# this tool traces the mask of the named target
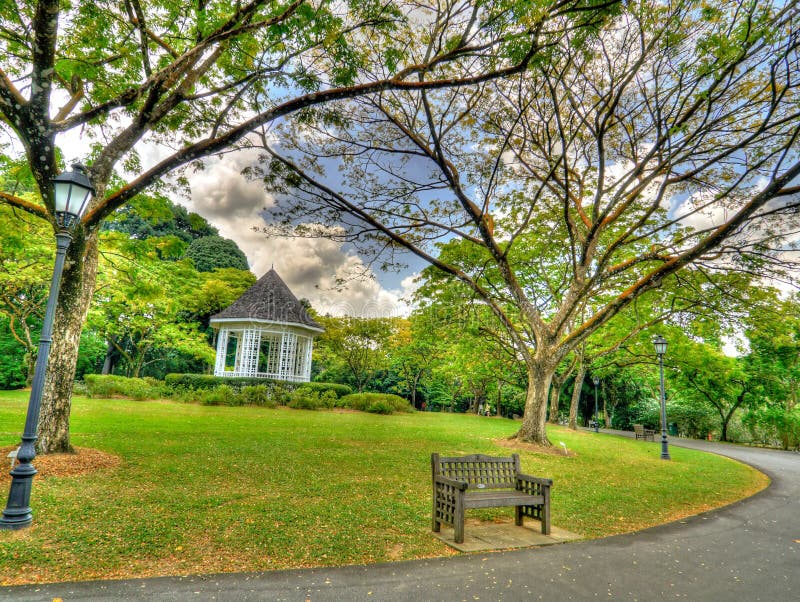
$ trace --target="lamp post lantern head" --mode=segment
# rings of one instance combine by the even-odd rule
[[[652,340],[655,349],[656,355],[662,356],[666,353],[667,347],[667,341],[664,337],[660,335],[656,335]]]
[[[72,171],[62,173],[53,179],[54,189],[56,222],[61,230],[69,230],[82,216],[95,191],[86,173],[86,167],[76,162],[72,167]]]
[[[593,383],[595,386],[595,387],[599,384],[600,380],[599,376],[595,375],[592,378]]]

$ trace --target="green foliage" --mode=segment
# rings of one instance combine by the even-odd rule
[[[335,383],[316,382],[298,383],[261,378],[249,377],[218,377],[213,375],[197,374],[173,374],[166,374],[165,381],[166,385],[172,390],[187,389],[199,390],[215,388],[221,385],[226,385],[237,391],[247,386],[265,386],[269,388],[279,388],[285,390],[292,390],[298,387],[302,387],[323,393],[331,391],[338,397],[350,394],[352,390],[349,386]]]
[[[245,271],[249,269],[247,259],[245,255],[234,241],[217,236],[206,236],[193,241],[186,250],[185,257],[192,260],[198,272],[210,272],[216,269],[225,268],[233,268]]]
[[[743,359],[726,356],[709,344],[702,344],[679,338],[677,344],[672,346],[671,359],[670,363],[677,368],[673,379],[680,390],[680,397],[686,401],[685,405],[695,405],[698,409],[696,413],[701,414],[703,408],[709,408],[716,412],[719,418],[716,430],[720,433],[721,440],[728,440],[727,427],[735,412],[741,407],[754,400],[750,392],[752,386],[750,377],[744,370]],[[697,427],[693,426],[689,432],[695,432]]]
[[[239,392],[227,385],[221,385],[211,389],[205,390],[200,393],[198,400],[201,405],[210,406],[226,405],[227,406],[238,406],[243,405],[242,401],[242,397]]]
[[[713,408],[703,404],[699,404],[694,400],[690,400],[680,397],[669,402],[667,407],[668,423],[677,425],[678,433],[682,436],[703,439],[710,433],[714,432],[720,434],[720,424],[719,417]],[[655,417],[651,412],[646,422],[651,428],[660,429],[660,404],[652,403],[657,411]],[[734,440],[729,433],[728,440]]]
[[[26,385],[26,376],[25,369],[26,365],[24,348],[15,341],[12,336],[8,327],[8,319],[0,315],[0,389],[14,389],[22,387]]]
[[[269,388],[265,385],[258,385],[256,386],[246,386],[242,388],[240,394],[244,405],[248,405],[273,408],[281,402],[274,397],[281,397],[276,394],[278,387]]]
[[[79,351],[75,379],[80,381],[87,374],[97,373],[101,371],[107,350],[107,346],[106,342],[96,331],[85,329],[81,334]]]
[[[254,386],[247,386],[237,389],[226,384],[222,384],[209,389],[203,389],[199,391],[190,390],[175,396],[183,401],[196,401],[205,406],[217,406],[221,405],[230,407],[251,406],[270,408],[276,408],[278,403],[273,397],[273,390],[264,385]]]
[[[414,411],[408,401],[396,395],[381,393],[354,393],[341,398],[336,402],[336,406],[372,413],[381,414],[392,414],[396,412],[410,412]]]
[[[742,423],[747,429],[754,442],[765,445],[787,449],[800,449],[800,406],[790,410],[774,405],[752,409],[743,416]]]
[[[321,377],[330,379],[332,375],[345,377],[357,391],[362,391],[370,380],[389,365],[388,349],[390,339],[395,329],[395,323],[389,319],[346,317],[339,318],[326,316],[318,319],[326,331],[317,339],[314,350],[316,360],[326,367]]]
[[[141,378],[131,378],[113,375],[85,374],[84,379],[88,395],[93,398],[108,397],[122,397],[137,400],[158,399],[164,397],[165,393],[163,382],[149,377]]]
[[[135,239],[160,238],[166,237],[175,238],[183,242],[180,247],[180,253],[165,253],[165,258],[174,257],[182,254],[189,243],[198,238],[218,235],[218,230],[212,226],[200,215],[188,212],[185,207],[173,203],[166,197],[159,194],[138,196],[128,205],[116,211],[104,224],[104,229],[124,233]]]
[[[189,261],[163,261],[158,252],[160,239],[135,240],[117,232],[107,232],[100,238],[104,253],[101,257],[98,279],[99,290],[89,314],[89,326],[113,346],[118,366],[117,371],[129,376],[142,376],[149,366],[153,366],[152,372],[159,376],[164,375],[166,366],[175,360],[176,368],[183,362],[189,369],[198,363],[201,371],[213,361],[214,353],[200,324],[185,313],[185,300],[197,298],[202,278]]]
[[[208,272],[199,273],[201,283],[191,294],[184,298],[182,306],[185,318],[199,321],[204,329],[208,327],[210,316],[229,306],[256,282],[256,278],[249,270],[245,271],[234,268],[218,268]]]
[[[23,357],[24,365],[21,369],[28,382],[31,378],[38,349],[38,338],[47,298],[49,283],[53,269],[54,241],[50,225],[43,221],[13,210],[0,202],[0,318],[4,319],[3,334],[11,339],[6,341],[6,345],[10,350],[18,345],[20,349],[11,353],[5,361],[16,362],[10,358]],[[10,366],[0,370],[8,375],[4,380],[17,380],[13,376],[18,369]]]
[[[331,390],[324,391],[305,386],[301,386],[291,392],[289,401],[287,405],[294,409],[316,410],[333,408],[336,403],[337,397],[335,392]]]

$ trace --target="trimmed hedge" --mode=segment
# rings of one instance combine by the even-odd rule
[[[271,389],[277,386],[289,391],[302,387],[323,393],[331,390],[338,398],[352,393],[352,388],[346,385],[336,383],[314,382],[290,382],[271,379],[248,377],[220,377],[212,375],[198,374],[179,374],[174,373],[166,375],[165,382],[170,389],[177,390],[183,389],[200,390],[213,389],[220,386],[227,386],[238,392],[247,387],[256,386],[264,386]]]
[[[94,398],[107,397],[124,397],[136,400],[157,399],[164,397],[167,392],[162,381],[150,377],[138,378],[130,378],[122,376],[112,375],[85,374],[84,379],[87,395]]]
[[[397,412],[412,412],[413,408],[408,401],[397,395],[380,393],[355,393],[339,398],[336,403],[336,407],[348,408],[360,411],[379,414],[391,414]]]

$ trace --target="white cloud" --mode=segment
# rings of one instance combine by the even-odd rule
[[[323,314],[377,317],[407,315],[412,308],[406,299],[415,287],[412,275],[404,279],[399,290],[387,290],[376,278],[369,266],[357,255],[342,249],[342,243],[322,238],[292,238],[269,236],[253,229],[264,223],[260,212],[274,203],[259,182],[250,182],[241,175],[241,169],[254,159],[245,152],[235,156],[229,155],[218,162],[208,165],[205,171],[190,176],[192,194],[189,208],[203,216],[219,230],[221,236],[234,240],[246,254],[252,271],[259,277],[273,267],[298,298],[308,298],[315,310]]]
[[[727,221],[729,217],[728,208],[721,203],[713,203],[714,196],[714,192],[710,190],[702,190],[695,193],[675,209],[675,217],[680,220],[682,225],[689,226],[697,230],[704,230],[710,228],[716,227]]]
[[[211,164],[204,170],[190,176],[193,210],[215,223],[224,223],[234,221],[241,218],[256,219],[259,211],[274,204],[274,200],[266,193],[261,183],[257,181],[250,181],[241,175],[242,169],[257,158],[251,153],[243,152],[236,155],[230,155],[216,163]]]

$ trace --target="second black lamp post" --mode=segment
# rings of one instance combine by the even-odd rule
[[[663,362],[663,358],[667,349],[667,341],[662,335],[656,335],[652,341],[657,355],[659,359],[660,377],[660,398],[661,420],[661,432],[662,438],[661,442],[662,448],[660,458],[664,460],[671,460],[668,448],[667,434],[666,409]]]
[[[599,376],[594,375],[592,379],[594,386],[594,395],[595,399],[594,414],[594,419],[593,423],[595,432],[599,432],[598,409],[598,387],[600,380]]]

